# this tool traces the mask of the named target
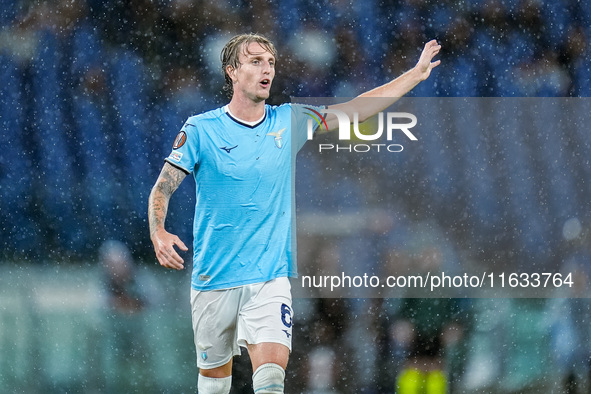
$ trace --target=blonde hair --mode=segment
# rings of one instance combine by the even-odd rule
[[[264,49],[272,54],[276,59],[277,53],[274,44],[267,38],[261,35],[252,33],[237,35],[230,39],[221,52],[222,71],[225,78],[224,90],[231,96],[233,93],[232,81],[226,70],[227,66],[230,66],[236,69],[240,66],[239,55],[243,53],[247,54],[248,46],[252,43],[259,43]]]

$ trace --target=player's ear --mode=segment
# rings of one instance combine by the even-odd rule
[[[230,79],[234,82],[235,82],[235,76],[236,70],[233,66],[229,65],[227,65],[225,70]]]

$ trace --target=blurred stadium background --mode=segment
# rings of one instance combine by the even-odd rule
[[[412,156],[370,155],[350,161],[336,155],[319,155],[309,145],[298,160],[298,213],[305,223],[337,219],[331,231],[302,228],[299,261],[312,273],[344,266],[353,272],[399,273],[406,267],[429,269],[440,267],[458,272],[473,266],[503,270],[518,269],[575,271],[583,286],[570,293],[556,292],[556,298],[520,299],[403,300],[310,298],[294,300],[298,324],[288,376],[287,392],[394,393],[397,376],[406,369],[405,360],[417,350],[398,334],[410,325],[442,349],[437,367],[446,373],[449,392],[520,393],[589,392],[590,361],[588,279],[590,258],[591,141],[587,102],[591,87],[590,52],[591,0],[475,0],[430,2],[417,0],[319,1],[292,0],[266,1],[112,0],[2,0],[0,24],[0,392],[47,393],[195,392],[196,376],[188,300],[188,273],[170,273],[157,268],[150,244],[145,213],[149,191],[181,125],[188,116],[224,103],[218,51],[232,34],[251,31],[266,34],[276,42],[280,56],[270,104],[282,103],[293,97],[349,97],[385,82],[414,65],[424,41],[435,37],[443,44],[442,65],[410,96],[445,98],[447,104],[487,112],[479,98],[503,97],[505,105],[540,106],[547,117],[529,124],[527,134],[510,127],[472,134],[461,125],[451,133],[444,126],[444,106],[434,109],[434,134],[421,136],[421,150]],[[167,224],[186,242],[190,241],[194,186],[188,181],[174,195]],[[248,360],[238,358],[234,392],[249,392]],[[104,251],[109,244],[123,263],[126,281],[117,282]],[[568,116],[556,119],[555,108],[568,108]],[[356,221],[361,213],[363,226],[344,225]]]

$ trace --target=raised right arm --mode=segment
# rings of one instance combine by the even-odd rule
[[[347,114],[350,120],[352,120],[356,112],[360,123],[371,117],[387,108],[403,96],[413,89],[416,85],[425,80],[430,76],[432,69],[436,67],[440,64],[440,60],[433,61],[433,58],[439,53],[441,46],[436,40],[432,40],[426,43],[415,67],[393,80],[364,93],[349,101],[342,103],[329,106],[328,109],[337,109]],[[326,119],[328,130],[334,130],[338,128],[338,120],[335,115],[329,114]],[[365,98],[373,98],[371,101]]]
[[[183,260],[174,247],[175,245],[184,251],[188,250],[185,244],[181,241],[179,237],[166,231],[164,225],[167,214],[170,198],[186,176],[186,173],[166,162],[159,176],[151,191],[148,204],[148,212],[150,232],[150,236],[155,250],[156,256],[160,264],[165,267],[179,270],[184,268]]]

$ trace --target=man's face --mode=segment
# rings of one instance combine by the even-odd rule
[[[275,73],[275,57],[258,43],[254,42],[248,45],[240,54],[239,58],[240,64],[237,69],[228,68],[227,71],[233,82],[234,96],[241,95],[253,101],[258,102],[265,100],[269,97],[269,93]]]

